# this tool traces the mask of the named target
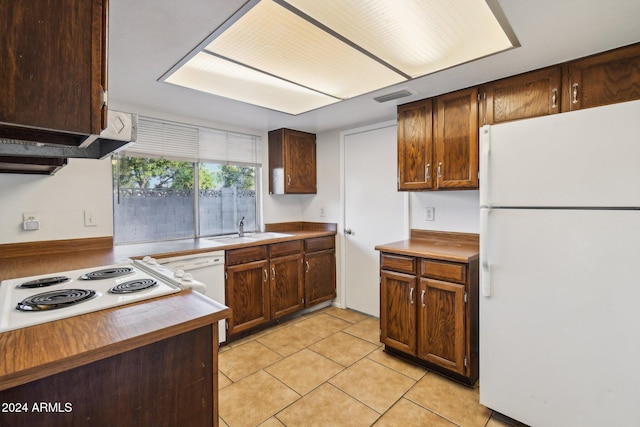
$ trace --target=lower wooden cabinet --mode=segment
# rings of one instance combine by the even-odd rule
[[[308,307],[336,298],[336,277],[335,240],[334,236],[327,236],[323,237],[315,238],[305,240],[305,253],[304,257],[305,269],[304,284],[305,282],[305,306]]]
[[[416,328],[416,317],[417,313],[415,306],[416,276],[407,274],[381,270],[381,291],[380,298],[381,306],[380,315],[381,341],[387,346],[415,356],[417,339]]]
[[[227,336],[232,338],[266,324],[271,321],[294,313],[303,309],[336,298],[336,290],[335,235],[248,247],[226,251],[225,269],[226,267],[225,304],[232,309],[232,315],[227,324]]]
[[[0,425],[16,427],[53,426],[218,426],[218,369],[217,322],[205,326],[118,354],[108,356],[113,350],[104,352],[103,358],[96,361],[57,373],[52,374],[0,392],[0,403],[13,405],[22,411],[7,411],[6,405],[0,414]],[[61,369],[66,369],[64,363],[59,363]],[[28,405],[25,412],[23,405]]]
[[[478,270],[477,261],[465,264],[386,253],[381,253],[380,290],[380,303],[381,341],[388,351],[405,356],[472,386],[478,379]]]
[[[464,285],[429,279],[420,278],[418,293],[418,336],[419,336],[417,352],[418,357],[452,371],[462,375],[466,374],[465,317],[465,301],[466,293]]]
[[[236,334],[250,329],[270,320],[270,304],[268,272],[269,263],[266,259],[227,267],[226,292],[226,305],[232,309],[232,315],[228,320],[228,335]]]
[[[271,258],[270,262],[271,316],[273,318],[281,317],[304,308],[303,260],[301,240],[270,245],[270,252],[272,257],[278,254],[285,255]]]

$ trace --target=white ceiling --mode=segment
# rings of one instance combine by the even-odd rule
[[[187,54],[241,6],[246,0],[110,0],[109,33],[109,103],[114,108],[158,112],[164,114],[262,132],[282,127],[292,128],[317,133],[328,130],[353,128],[360,125],[392,119],[396,114],[396,105],[444,93],[640,41],[640,0],[498,0],[519,42],[521,47],[362,96],[296,116],[286,114],[160,82],[158,78]],[[409,87],[416,95],[381,104],[374,101],[373,97],[400,89]]]

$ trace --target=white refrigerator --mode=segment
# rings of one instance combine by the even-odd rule
[[[481,127],[480,193],[481,217],[480,248],[480,401],[483,405],[528,425],[539,427],[640,426],[640,100],[490,126]]]

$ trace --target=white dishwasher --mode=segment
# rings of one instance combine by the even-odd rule
[[[194,279],[203,283],[206,287],[205,295],[221,304],[225,304],[225,270],[224,266],[225,258],[225,251],[216,251],[196,254],[157,259],[158,263],[180,274],[188,274],[192,275]],[[226,320],[219,322],[219,342],[224,342],[226,339]]]

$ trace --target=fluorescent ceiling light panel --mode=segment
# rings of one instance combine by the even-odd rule
[[[273,1],[263,0],[205,48],[206,50],[268,73],[338,98],[345,99],[398,83],[406,79],[402,76],[358,51],[353,47],[334,37]]]
[[[380,59],[414,78],[457,65],[508,49],[514,46],[485,0],[421,0],[409,1],[387,0],[348,1],[340,0],[286,0],[290,5],[313,18]]]
[[[211,55],[200,51],[166,79],[167,82],[252,104],[292,114],[297,114],[319,108],[341,100],[331,97],[283,80]]]
[[[499,12],[494,0],[251,0],[239,11],[164,76],[165,81],[291,114],[297,114],[370,92],[511,48],[516,45],[515,39],[495,16],[487,1]]]

